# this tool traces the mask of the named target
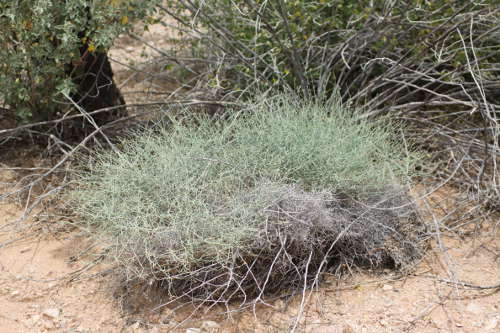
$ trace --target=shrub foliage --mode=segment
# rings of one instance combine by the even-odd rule
[[[96,163],[79,179],[79,187],[74,196],[77,209],[102,238],[112,246],[112,253],[129,281],[155,282],[175,297],[187,296],[196,301],[223,302],[240,299],[246,303],[271,294],[297,290],[318,283],[319,274],[326,271],[338,273],[345,267],[367,266],[373,268],[389,265],[404,269],[420,256],[422,227],[414,206],[402,184],[406,182],[407,171],[415,157],[405,155],[403,146],[392,138],[387,126],[361,121],[335,102],[322,103],[304,102],[284,95],[272,99],[258,102],[224,120],[216,120],[201,116],[188,117],[153,132],[142,133],[124,142],[122,152],[98,154]]]
[[[56,118],[64,105],[71,104],[62,94],[71,95],[77,88],[69,73],[75,67],[81,71],[85,69],[78,64],[83,61],[87,53],[106,52],[117,35],[130,27],[131,22],[144,17],[157,1],[113,0],[84,1],[80,0],[20,0],[18,1],[1,1],[0,6],[0,89],[0,101],[14,111],[17,117],[26,121],[42,121]],[[73,77],[83,73],[70,73]]]
[[[300,92],[305,95],[323,95],[338,87],[344,100],[350,100],[363,108],[367,117],[388,113],[394,118],[401,118],[411,124],[406,133],[434,155],[432,159],[440,165],[431,165],[439,181],[451,181],[476,198],[495,206],[500,203],[500,175],[498,171],[500,132],[499,124],[500,96],[498,85],[500,78],[500,8],[495,0],[469,1],[454,0],[410,1],[362,0],[309,1],[303,0],[284,1],[248,0],[241,1],[221,0],[174,0],[161,9],[179,22],[183,41],[188,41],[193,53],[182,65],[189,68],[201,78],[217,97],[223,96],[227,98],[253,91],[256,86],[271,92],[278,87]],[[199,82],[192,88],[200,88]]]
[[[189,1],[170,1],[166,11],[174,15],[182,25],[199,27],[201,36],[193,45],[198,46],[199,54],[220,59],[224,53],[226,61],[222,64],[217,63],[220,88],[228,87],[223,84],[240,83],[239,88],[244,89],[249,85],[284,86],[304,93],[330,91],[340,84],[352,96],[364,89],[371,80],[390,70],[395,71],[392,65],[399,62],[406,67],[408,72],[425,70],[420,67],[427,64],[428,78],[439,79],[451,85],[459,81],[472,82],[467,72],[468,55],[461,45],[461,37],[466,39],[473,38],[479,69],[490,69],[500,61],[496,36],[499,16],[498,10],[493,1],[464,2],[455,0],[409,1],[362,0],[310,1],[301,0],[289,1],[271,1],[249,0],[236,2],[228,0]],[[448,71],[457,68],[463,68],[461,75],[452,77]],[[473,36],[469,35],[468,19],[472,19]],[[372,95],[385,90],[372,88]],[[490,77],[499,76],[496,71],[488,73]]]

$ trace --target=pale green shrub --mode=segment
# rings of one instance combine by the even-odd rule
[[[137,134],[123,143],[122,153],[100,153],[89,171],[82,174],[74,197],[77,210],[96,235],[112,246],[111,252],[130,280],[158,282],[174,296],[190,296],[212,301],[256,296],[260,287],[265,293],[300,287],[307,259],[311,254],[310,272],[338,269],[340,264],[378,266],[390,264],[403,268],[420,255],[418,232],[420,227],[415,208],[401,184],[405,183],[413,157],[407,155],[401,144],[393,140],[388,126],[359,120],[333,100],[325,104],[300,101],[289,96],[278,97],[249,104],[247,110],[232,112],[228,119],[215,119],[204,116],[188,116],[169,125]],[[384,244],[390,240],[391,246],[384,250]],[[271,265],[275,256],[278,263]],[[265,287],[270,275],[272,281]],[[328,264],[321,265],[324,257]]]

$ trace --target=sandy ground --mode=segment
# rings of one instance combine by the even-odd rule
[[[108,267],[104,264],[90,265],[95,259],[91,250],[87,256],[78,255],[91,244],[86,238],[54,222],[31,219],[25,222],[11,224],[22,214],[23,208],[20,204],[2,202],[0,206],[0,333],[35,332],[220,332],[289,332],[299,309],[301,297],[275,301],[272,307],[261,307],[227,317],[204,315],[200,308],[190,321],[180,327],[174,328],[190,311],[186,310],[171,318],[169,308],[153,311],[157,304],[142,302],[124,307],[114,293],[116,284],[112,274],[101,274]],[[488,286],[498,283],[500,275],[498,259],[499,241],[498,232],[491,229],[494,221],[489,221],[480,235],[457,238],[443,237],[444,253],[435,244],[411,276],[399,277],[389,271],[379,274],[357,274],[340,282],[332,279],[311,295],[309,304],[304,310],[297,332],[317,333],[384,332],[499,332],[500,312],[500,300],[499,289],[482,289],[464,288],[447,284],[437,279],[450,279],[450,271],[455,278],[479,286]],[[16,177],[14,171],[0,171],[0,192],[7,190]]]

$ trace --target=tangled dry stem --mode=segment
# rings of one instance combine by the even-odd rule
[[[165,305],[180,301],[211,305],[222,304],[228,306],[236,304],[244,308],[250,304],[265,303],[269,297],[301,293],[304,288],[317,287],[323,278],[322,273],[329,272],[337,275],[360,268],[375,269],[385,267],[391,267],[403,270],[408,269],[421,258],[424,248],[426,230],[413,200],[403,188],[390,188],[361,202],[355,199],[339,193],[320,192],[312,193],[302,190],[296,186],[284,186],[277,189],[259,189],[259,196],[264,192],[270,193],[267,203],[261,212],[261,231],[245,238],[240,246],[232,248],[226,261],[214,261],[215,256],[208,252],[198,253],[201,259],[186,272],[174,262],[163,262],[167,270],[159,270],[146,275],[154,276],[156,286],[167,293],[171,297]],[[175,250],[176,244],[160,241],[155,249],[159,254]],[[251,194],[239,199],[246,202],[258,199]],[[133,255],[137,257],[145,256],[136,250]]]

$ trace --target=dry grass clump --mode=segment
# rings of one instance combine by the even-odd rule
[[[339,273],[356,267],[378,268],[388,265],[403,270],[421,256],[423,228],[414,204],[404,187],[395,184],[405,183],[414,158],[393,136],[387,124],[362,121],[334,101],[324,103],[299,101],[287,95],[249,104],[247,112],[233,113],[228,119],[217,120],[196,116],[133,137],[124,143],[121,153],[101,153],[92,168],[79,179],[79,187],[74,194],[76,208],[96,235],[112,246],[110,253],[122,269],[128,281],[155,283],[176,298],[187,297],[193,301],[224,303],[239,299],[243,303],[263,301],[264,296],[293,292],[319,283],[323,272]]]

